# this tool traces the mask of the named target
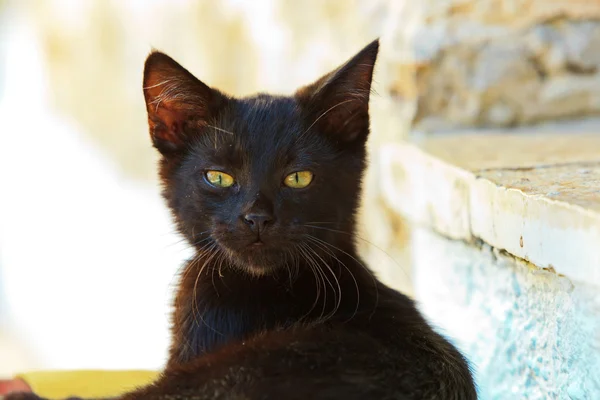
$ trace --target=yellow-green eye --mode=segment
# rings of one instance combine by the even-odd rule
[[[220,171],[211,170],[206,172],[206,177],[209,183],[217,187],[227,188],[234,184],[234,178],[230,175]]]
[[[291,188],[304,188],[308,186],[311,182],[313,178],[312,172],[308,171],[299,171],[291,174],[287,176],[284,180],[285,185]]]

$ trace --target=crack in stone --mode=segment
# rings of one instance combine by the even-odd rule
[[[492,245],[470,232],[470,239],[461,239],[453,238],[435,230],[428,228],[432,233],[446,240],[456,243],[462,243],[470,246],[478,250],[488,250],[490,251],[494,261],[498,261],[502,257],[516,263],[519,263],[531,269],[552,273],[559,277],[569,278],[564,275],[557,272],[552,264],[545,267],[537,265],[530,261],[510,253],[508,250],[499,248]]]
[[[515,167],[494,167],[477,169],[472,171],[478,179],[482,177],[477,174],[481,173],[499,171],[530,171],[538,169],[543,169],[556,168],[581,165],[582,166],[594,166],[600,168],[600,160],[595,161],[577,161],[561,163],[544,164],[540,164],[531,166]]]

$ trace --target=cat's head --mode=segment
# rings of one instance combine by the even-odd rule
[[[160,170],[164,186],[164,194],[173,212],[179,229],[197,250],[223,254],[235,265],[253,274],[264,274],[289,262],[300,249],[309,247],[319,252],[336,247],[352,251],[356,209],[359,204],[361,181],[366,161],[366,143],[369,132],[368,106],[373,70],[378,50],[378,40],[367,46],[345,64],[288,97],[264,95],[242,98],[233,98],[207,86],[165,54],[154,52],[147,58],[144,74],[144,89],[151,139],[162,156]]]

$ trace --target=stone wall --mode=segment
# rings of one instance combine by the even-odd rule
[[[381,19],[381,52],[376,73],[376,89],[379,94],[372,99],[373,128],[374,134],[371,140],[371,158],[375,164],[383,162],[386,146],[403,141],[411,132],[436,132],[490,128],[509,130],[519,127],[557,127],[556,122],[564,122],[556,130],[566,132],[572,130],[566,122],[600,114],[600,0],[570,0],[426,0],[422,1],[385,1],[386,18]],[[411,282],[410,228],[399,214],[392,211],[394,204],[382,208],[381,194],[391,182],[383,182],[380,186],[366,191],[363,218],[366,236],[379,238],[377,244],[387,253],[392,254],[407,273],[397,276],[397,265],[375,258],[369,258],[381,266],[382,276],[395,277],[389,282],[410,292]],[[380,181],[385,166],[373,164],[366,181]],[[365,244],[364,253],[372,255],[382,252]],[[396,226],[396,235],[381,234],[390,230],[386,226]],[[599,126],[596,122],[587,127]]]
[[[600,2],[595,0],[584,1],[506,0],[453,0],[431,1],[403,2],[392,15],[403,23],[389,24],[386,40],[386,94],[394,98],[400,107],[408,107],[412,113],[412,128],[424,131],[435,131],[476,127],[506,127],[600,114]]]
[[[384,193],[388,224],[402,227],[404,241],[394,244],[406,249],[414,296],[429,319],[445,334],[456,340],[473,364],[481,399],[593,399],[600,394],[600,305],[596,243],[598,238],[597,189],[600,183],[595,175],[600,155],[586,140],[597,141],[600,121],[600,65],[600,0],[426,0],[391,2],[382,37],[382,53],[378,73],[381,98],[376,105],[378,138],[371,153],[380,167],[371,171],[381,177],[379,193]],[[590,226],[562,216],[560,212],[539,212],[550,206],[560,209],[571,209],[594,222]],[[411,143],[398,145],[408,151],[396,154],[393,164],[402,164],[403,168],[385,168],[391,150],[405,138]],[[572,154],[568,150],[581,126],[589,135]],[[484,186],[494,197],[464,185],[466,175],[474,186]],[[520,165],[524,152],[531,155],[530,165]],[[478,165],[470,165],[468,153],[477,155]],[[514,144],[529,136],[529,142],[520,148]],[[521,206],[509,199],[525,197]],[[437,143],[437,149],[426,146],[429,139]],[[563,151],[547,151],[550,145]],[[552,135],[539,134],[552,129]],[[566,235],[557,240],[557,233]]]
[[[451,241],[428,230],[418,229],[413,234],[413,247],[416,296],[428,317],[465,352],[473,365],[481,399],[595,399],[600,391],[600,319],[596,318],[600,310],[600,298],[597,294],[598,287],[585,282],[576,282],[549,269],[543,269],[488,246],[468,244],[460,241]]]

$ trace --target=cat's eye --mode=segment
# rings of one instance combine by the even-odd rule
[[[234,178],[230,175],[220,171],[210,170],[206,172],[206,178],[209,183],[214,186],[224,188],[231,187],[235,182]]]
[[[313,173],[309,171],[299,171],[293,173],[286,176],[284,180],[284,184],[289,187],[298,189],[307,187],[312,181],[313,177]]]

